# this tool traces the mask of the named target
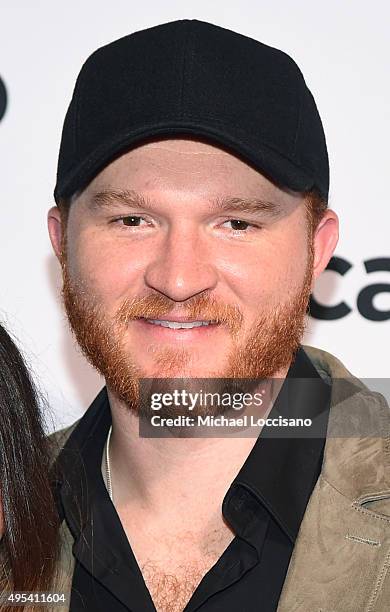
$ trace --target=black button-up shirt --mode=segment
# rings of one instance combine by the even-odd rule
[[[236,535],[216,563],[204,576],[186,606],[184,612],[238,612],[270,612],[276,610],[295,542],[306,507],[321,469],[330,399],[330,384],[322,379],[304,351],[300,348],[269,416],[311,418],[316,425],[309,433],[265,426],[238,474],[227,491],[222,504],[222,514]],[[102,455],[111,421],[111,416],[107,394],[104,388],[76,427],[58,458],[56,474],[59,509],[75,540],[73,551],[76,561],[73,578],[70,611],[75,612],[87,610],[93,612],[155,612],[155,607],[119,518],[107,492],[101,472]]]

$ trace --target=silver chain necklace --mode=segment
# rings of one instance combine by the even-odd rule
[[[109,452],[110,441],[112,429],[112,426],[110,426],[105,447],[105,456],[106,478],[106,487],[110,498],[113,503],[112,483],[111,478],[110,461]]]

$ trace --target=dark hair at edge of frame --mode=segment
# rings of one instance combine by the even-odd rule
[[[328,207],[327,201],[326,201],[315,188],[305,194],[305,203],[308,223],[309,223],[311,233],[314,232]],[[62,222],[66,224],[70,208],[72,202],[72,198],[66,198],[58,200],[57,206],[61,214]]]
[[[1,567],[0,591],[50,591],[58,558],[59,544],[58,532],[59,522],[49,479],[49,442],[45,436],[37,393],[21,354],[6,330],[0,325],[0,487],[4,524],[4,544],[6,553],[5,564]],[[7,610],[15,612],[29,609],[28,605],[17,607],[7,607],[4,602],[0,607],[3,612]]]

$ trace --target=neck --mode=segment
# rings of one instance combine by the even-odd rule
[[[134,412],[129,410],[109,388],[108,393],[112,416],[112,431],[110,447],[111,480],[116,507],[142,507],[143,512],[157,514],[163,518],[176,517],[183,510],[183,514],[188,516],[189,510],[215,503],[220,508],[224,495],[251,451],[259,433],[258,429],[248,435],[243,433],[242,437],[198,437],[184,438],[174,437],[148,438],[139,436],[139,418]],[[288,368],[274,375],[278,380],[272,400],[274,400],[286,375]]]

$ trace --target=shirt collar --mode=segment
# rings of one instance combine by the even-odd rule
[[[330,404],[331,386],[319,374],[302,348],[297,353],[268,418],[295,418],[311,419],[312,425],[308,428],[264,426],[254,446],[228,491],[225,497],[223,508],[226,517],[230,519],[230,504],[239,489],[243,489],[245,493],[241,494],[243,500],[253,499],[265,506],[292,542],[295,542],[309,499],[320,472],[326,435]]]
[[[260,435],[238,474],[232,483],[224,499],[222,510],[228,520],[232,518],[232,499],[237,507],[237,489],[245,490],[245,496],[266,507],[291,540],[295,541],[309,498],[320,471],[325,440],[330,398],[330,385],[322,379],[304,351],[301,347],[296,355],[270,414],[269,418],[281,415],[288,418],[310,418],[315,424],[315,432],[311,428],[305,438],[302,428],[294,433],[291,428],[271,427],[264,426]],[[58,457],[53,470],[53,477],[57,500],[62,516],[66,516],[70,528],[75,538],[90,520],[91,502],[96,490],[105,487],[101,472],[101,458],[111,421],[111,416],[107,392],[105,387],[95,399],[72,433]]]

